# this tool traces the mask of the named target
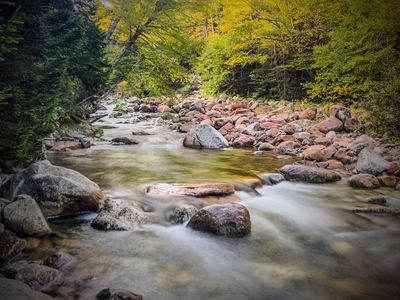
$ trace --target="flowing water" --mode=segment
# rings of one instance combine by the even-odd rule
[[[400,223],[398,218],[388,216],[356,215],[345,208],[365,205],[360,199],[372,193],[350,189],[345,183],[318,185],[284,182],[274,186],[264,186],[255,193],[237,192],[236,196],[249,208],[252,224],[252,233],[248,237],[237,239],[224,238],[194,231],[182,225],[172,226],[162,220],[163,213],[170,203],[160,202],[146,198],[144,191],[148,184],[163,182],[238,182],[264,172],[273,172],[283,165],[290,163],[290,159],[270,155],[256,156],[249,150],[202,151],[182,148],[183,135],[170,130],[153,119],[135,124],[117,124],[115,119],[97,125],[111,124],[117,127],[105,130],[105,138],[130,134],[132,130],[152,133],[138,138],[141,144],[129,146],[113,146],[105,142],[97,144],[90,149],[50,154],[52,163],[77,170],[99,184],[110,197],[135,202],[158,217],[158,224],[145,225],[141,230],[129,232],[97,231],[89,226],[94,214],[52,221],[58,236],[44,241],[49,249],[58,248],[75,256],[79,263],[66,273],[66,284],[58,290],[58,297],[68,299],[93,299],[100,290],[107,287],[124,288],[141,294],[147,299],[326,299],[400,299]],[[399,194],[392,192],[390,206],[400,206]]]

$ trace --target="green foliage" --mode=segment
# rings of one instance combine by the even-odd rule
[[[104,75],[104,64],[102,60],[102,36],[94,25],[90,21],[74,12],[72,5],[69,1],[20,0],[15,2],[15,7],[8,6],[3,10],[6,20],[18,19],[18,25],[12,33],[14,40],[20,41],[11,51],[3,52],[4,58],[0,63],[1,72],[0,77],[0,94],[3,98],[0,114],[2,129],[0,140],[1,159],[22,163],[28,162],[36,158],[41,148],[40,138],[54,131],[61,119],[67,119],[76,112],[75,105],[84,97],[98,90],[101,86]]]

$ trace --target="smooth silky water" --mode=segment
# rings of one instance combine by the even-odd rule
[[[146,198],[144,192],[147,185],[162,182],[180,183],[213,182],[226,182],[239,183],[244,179],[266,172],[273,172],[292,160],[272,155],[255,156],[251,150],[202,151],[182,148],[183,135],[172,131],[152,120],[134,124],[114,124],[117,128],[105,130],[105,138],[129,134],[133,130],[143,130],[152,134],[138,137],[140,145],[118,146],[101,143],[89,149],[49,154],[49,159],[55,164],[77,170],[99,184],[110,197],[135,202],[156,216],[158,224],[145,225],[141,230],[132,232],[98,231],[89,226],[94,214],[51,221],[57,235],[42,242],[42,255],[56,248],[74,255],[78,261],[77,265],[66,273],[66,283],[58,290],[58,297],[66,299],[94,299],[96,294],[105,287],[124,288],[141,294],[147,299],[333,299],[400,299],[400,220],[389,216],[355,215],[345,208],[366,205],[359,200],[375,193],[353,190],[344,183],[317,185],[284,182],[274,186],[267,186],[257,189],[257,193],[236,192],[240,201],[249,208],[252,224],[252,233],[248,237],[236,239],[225,238],[194,231],[182,225],[172,226],[162,220],[163,212],[170,203]],[[399,206],[399,194],[392,191],[390,205]]]

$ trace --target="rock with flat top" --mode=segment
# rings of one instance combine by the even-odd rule
[[[36,291],[32,290],[28,285],[20,281],[4,278],[0,278],[0,299],[9,300],[53,300],[55,299],[43,293]]]
[[[150,196],[183,196],[196,197],[219,196],[224,196],[232,194],[235,192],[235,188],[233,184],[225,183],[211,183],[209,184],[159,184],[148,187],[146,193]]]
[[[378,175],[389,169],[390,165],[390,163],[377,153],[372,150],[371,149],[366,147],[362,150],[361,151],[358,158],[356,168],[360,173],[366,173],[374,175]]]
[[[341,180],[341,176],[333,171],[315,167],[310,167],[302,165],[286,165],[280,169],[280,173],[284,176],[286,180],[293,181],[297,181],[311,183],[326,183],[333,182]]]
[[[246,207],[241,204],[233,204],[211,205],[200,210],[190,219],[188,226],[195,230],[207,232],[217,235],[228,237],[242,237],[249,234],[251,231],[251,226],[250,215]]]

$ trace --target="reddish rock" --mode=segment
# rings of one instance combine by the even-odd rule
[[[370,174],[360,174],[350,177],[349,182],[350,185],[355,188],[359,188],[374,189],[379,188],[380,185],[378,179],[374,176]]]
[[[332,143],[331,139],[324,137],[319,137],[315,140],[315,144],[320,145],[328,146],[332,144]]]
[[[150,196],[157,197],[183,196],[197,197],[218,196],[224,196],[229,195],[234,193],[235,191],[234,185],[225,183],[211,183],[209,184],[159,184],[147,187],[146,193]]]
[[[238,114],[245,114],[250,112],[250,110],[245,108],[240,108],[236,109],[235,113]]]
[[[394,175],[400,177],[400,176],[397,175],[398,174],[400,175],[400,165],[394,162],[392,162],[389,167],[387,171],[385,172],[390,175]]]
[[[271,151],[275,150],[275,146],[271,145],[273,144],[267,143],[261,143],[258,148],[258,150],[263,151]]]
[[[51,149],[51,150],[56,151],[66,151],[67,149],[72,150],[81,149],[82,147],[82,145],[80,141],[57,141]]]
[[[375,140],[371,137],[365,134],[364,135],[358,136],[354,141],[350,142],[347,146],[347,148],[354,151],[358,153],[359,152],[364,148],[366,147],[370,147],[374,145]]]
[[[278,128],[280,127],[279,124],[269,121],[265,121],[267,122],[262,122],[260,125],[261,128],[266,130],[274,128]]]
[[[316,128],[323,133],[327,133],[330,131],[340,132],[343,128],[343,123],[338,119],[334,117],[331,117],[315,125],[315,129]]]
[[[255,102],[251,105],[250,110],[255,110],[259,105],[259,103],[257,102]]]
[[[216,118],[220,118],[221,117],[221,113],[219,111],[213,110],[209,110],[211,111],[206,111],[205,114],[210,117]]]
[[[235,126],[231,123],[229,122],[225,124],[221,129],[222,129],[227,132],[231,131],[234,127]]]
[[[217,104],[213,106],[212,109],[212,110],[219,111],[224,111],[226,109],[225,105],[221,104]]]
[[[330,117],[336,117],[337,112],[341,109],[345,107],[344,106],[340,104],[335,104],[330,107],[329,112]]]
[[[303,159],[309,160],[324,161],[331,159],[336,152],[336,149],[332,147],[326,147],[322,145],[313,145],[304,150],[302,154]]]
[[[349,118],[351,119],[346,119],[344,123],[344,130],[347,132],[354,132],[355,130],[356,124],[357,122],[355,118]]]
[[[230,119],[228,118],[217,118],[219,119],[215,119],[213,123],[213,127],[218,130],[219,129],[223,127],[223,126],[229,122],[230,122]]]
[[[325,137],[325,134],[320,131],[316,128],[314,127],[310,127],[312,128],[307,129],[307,133],[308,131],[312,136],[317,137]]]
[[[296,149],[300,147],[300,146],[297,142],[291,141],[286,141],[281,143],[276,147],[276,149],[277,153],[283,155],[295,154]]]
[[[241,118],[240,116],[240,118],[236,120],[235,125],[237,126],[242,124],[246,124],[250,122],[249,121],[247,117],[242,116]]]
[[[199,114],[195,114],[193,117],[200,120],[204,120],[209,119],[209,116],[205,114],[201,114],[201,113]]]
[[[317,112],[317,109],[315,108],[309,108],[299,113],[298,117],[300,118],[298,119],[304,119],[315,120]]]
[[[172,112],[172,109],[166,105],[162,105],[158,106],[157,110],[158,112],[164,114],[162,113],[167,113],[168,111],[168,113]]]
[[[382,175],[377,177],[380,183],[385,186],[388,187],[395,187],[397,183],[397,179],[395,176],[383,175]]]
[[[233,103],[230,105],[230,109],[233,110],[237,110],[243,108],[247,108],[247,103],[245,102],[235,102],[237,103]]]
[[[247,128],[246,124],[242,124],[235,126],[236,130],[241,133],[243,133],[246,129]]]
[[[307,140],[311,137],[311,134],[308,132],[297,132],[293,134],[293,137],[298,140],[300,141]]]
[[[245,135],[241,135],[233,141],[232,146],[237,147],[252,147],[255,141],[255,139],[253,136]]]
[[[325,168],[330,169],[339,169],[343,167],[343,163],[337,160],[333,159],[332,159],[325,162],[329,165]]]
[[[274,138],[278,136],[281,132],[278,128],[273,128],[269,129],[266,133],[267,137],[269,137]]]
[[[206,119],[202,121],[201,120],[200,125],[212,125],[212,123],[211,119]]]

